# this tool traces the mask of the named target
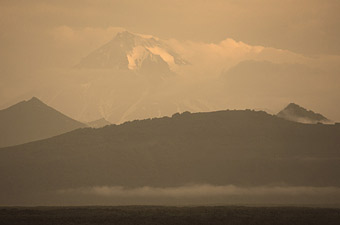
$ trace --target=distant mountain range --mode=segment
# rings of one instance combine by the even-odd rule
[[[31,100],[20,102],[6,109],[0,110],[0,120],[1,128],[0,147],[22,144],[24,143],[47,138],[74,130],[79,128],[86,127],[99,128],[112,124],[104,118],[85,123],[79,122],[66,116],[45,104],[34,96]],[[331,123],[331,121],[322,115],[309,110],[307,110],[294,103],[291,103],[277,114],[278,117],[288,120],[303,123]]]
[[[322,115],[306,109],[294,103],[290,103],[289,105],[282,110],[277,114],[278,117],[297,122],[306,123],[329,123],[333,122],[331,121]]]
[[[298,100],[304,104],[311,104],[310,100],[302,100],[304,95],[311,99],[315,97],[326,98],[322,93],[331,93],[325,89],[324,81],[334,84],[331,102],[338,98],[336,92],[339,82],[320,70],[299,61],[293,63],[283,60],[287,57],[291,59],[291,53],[272,49],[250,46],[228,39],[218,44],[198,43],[188,41],[166,40],[151,36],[133,33],[125,31],[117,34],[113,39],[88,54],[73,68],[62,72],[68,75],[60,76],[60,71],[50,71],[51,79],[45,80],[41,86],[33,88],[30,92],[25,93],[25,97],[36,95],[58,109],[70,116],[80,121],[93,121],[99,118],[104,118],[111,123],[118,124],[132,120],[166,116],[170,116],[177,112],[204,112],[228,109],[264,108],[268,107],[275,112],[289,99]],[[331,109],[328,103],[324,102],[314,109],[324,112],[336,120],[334,113],[337,109]],[[15,102],[12,98],[11,103]]]
[[[228,109],[262,109],[267,108],[276,112],[288,101],[296,101],[306,105],[313,105],[313,110],[325,113],[336,121],[340,111],[340,107],[332,107],[340,101],[338,93],[340,89],[339,77],[324,65],[317,63],[318,59],[303,56],[289,51],[260,46],[254,46],[228,38],[218,43],[203,43],[187,40],[163,39],[153,36],[124,31],[116,34],[104,44],[100,44],[97,49],[82,49],[84,57],[75,59],[73,68],[48,69],[37,74],[37,80],[25,85],[11,84],[19,90],[17,94],[5,88],[0,104],[12,105],[19,99],[37,96],[71,117],[79,121],[93,121],[99,118],[104,118],[111,123],[118,124],[131,120],[165,116],[170,116],[177,112],[204,112]],[[317,98],[320,104],[314,105]]]
[[[18,205],[23,204],[72,204],[88,204],[95,196],[87,195],[86,188],[103,187],[104,196],[109,196],[108,187],[132,188],[149,186],[154,187],[175,187],[190,184],[233,185],[244,187],[270,186],[275,185],[306,187],[340,187],[339,175],[340,171],[340,125],[305,124],[288,121],[261,111],[243,110],[208,112],[206,113],[177,113],[170,117],[129,122],[119,125],[113,125],[97,129],[88,128],[80,129],[55,137],[18,146],[0,149],[0,175],[1,179],[0,194],[0,204]],[[95,204],[103,204],[110,197],[102,197]],[[66,192],[68,190],[79,190],[78,194]],[[118,204],[119,200],[111,199],[111,204]]]
[[[6,109],[0,110],[0,147],[16,145],[47,138],[68,132],[82,127],[86,127],[86,125],[68,117],[45,104],[34,96],[31,100],[20,102]]]

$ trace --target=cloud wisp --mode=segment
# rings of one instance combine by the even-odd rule
[[[224,197],[233,196],[273,196],[277,195],[284,196],[328,196],[330,195],[340,197],[340,188],[336,187],[320,187],[298,186],[268,186],[246,187],[241,187],[232,185],[218,186],[204,184],[202,185],[192,185],[173,187],[152,187],[148,186],[133,188],[127,188],[120,186],[102,186],[88,187],[73,189],[66,189],[57,191],[60,194],[77,194],[107,197],[152,197],[175,197],[186,198],[209,197],[213,197],[220,196]]]

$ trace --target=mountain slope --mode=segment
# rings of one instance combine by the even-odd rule
[[[38,99],[34,97],[31,100],[20,102],[6,109],[0,110],[0,145],[1,147],[20,144],[41,139],[44,139],[86,126],[83,124],[66,116],[45,104]]]
[[[297,122],[308,123],[330,123],[331,121],[322,115],[318,113],[316,113],[310,110],[306,110],[306,109],[294,103],[291,103],[287,106],[277,114],[278,117]]]
[[[157,119],[130,122],[119,125],[113,125],[98,129],[86,128],[48,139],[23,145],[0,149],[0,175],[2,182],[0,189],[0,204],[23,204],[30,202],[54,204],[57,200],[67,199],[73,204],[78,204],[80,199],[86,204],[95,197],[86,192],[86,188],[101,187],[113,187],[133,188],[149,186],[154,187],[175,187],[190,184],[233,185],[246,187],[275,185],[311,187],[340,187],[340,180],[338,176],[340,169],[340,129],[338,125],[306,124],[294,123],[265,113],[248,110],[244,111],[223,111],[207,113],[185,113]],[[80,191],[79,195],[66,192],[74,189]],[[102,204],[104,199],[100,197],[96,204]]]

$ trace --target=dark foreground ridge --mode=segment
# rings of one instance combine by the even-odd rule
[[[322,224],[333,225],[338,225],[340,220],[340,209],[303,208],[289,207],[242,207],[230,206],[226,207],[222,206],[210,207],[169,207],[147,206],[126,206],[124,207],[48,207],[26,208],[0,208],[0,220],[2,225],[25,225],[29,224],[42,225],[54,225],[58,224],[69,225],[85,224],[90,225],[104,224],[127,225],[143,224],[148,225],[193,225],[204,225],[208,224],[221,225],[229,224],[238,225],[258,224],[265,225],[318,225]]]
[[[208,201],[237,202],[264,202],[281,203],[285,201],[316,203],[340,203],[340,197],[340,127],[336,125],[294,123],[260,111],[236,110],[204,113],[184,113],[162,118],[128,122],[121,125],[113,125],[97,129],[88,128],[80,129],[52,138],[17,146],[0,149],[0,205],[34,205],[145,204],[160,204],[156,199],[161,198],[163,202],[188,204],[190,196],[203,195],[200,203]],[[189,190],[190,185],[195,187],[194,191]],[[211,185],[199,187],[194,185]],[[220,193],[226,198],[221,198]]]

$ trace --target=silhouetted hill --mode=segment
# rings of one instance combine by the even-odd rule
[[[339,125],[305,124],[292,122],[261,112],[247,110],[243,111],[222,111],[206,113],[184,113],[162,118],[128,122],[121,125],[113,125],[98,129],[86,128],[77,130],[52,138],[23,145],[0,149],[0,204],[64,204],[68,203],[73,204],[102,204],[107,201],[111,204],[119,204],[119,197],[111,199],[109,186],[128,188],[134,188],[148,186],[161,188],[183,186],[190,184],[233,185],[240,187],[263,187],[276,185],[306,187],[340,187],[340,129]],[[91,195],[101,191],[105,193],[98,199]],[[92,191],[87,188],[104,187]],[[66,190],[79,190],[76,194]],[[118,192],[126,190],[118,188]],[[143,189],[144,193],[149,189]]]
[[[277,114],[278,117],[297,122],[308,123],[330,123],[331,121],[322,115],[318,113],[316,113],[310,110],[306,110],[306,109],[294,103],[290,103],[289,105],[282,110]]]
[[[34,96],[31,100],[20,102],[6,109],[0,110],[0,147],[22,144],[28,142],[51,137],[83,127],[87,126],[66,116],[45,104],[35,97]]]

